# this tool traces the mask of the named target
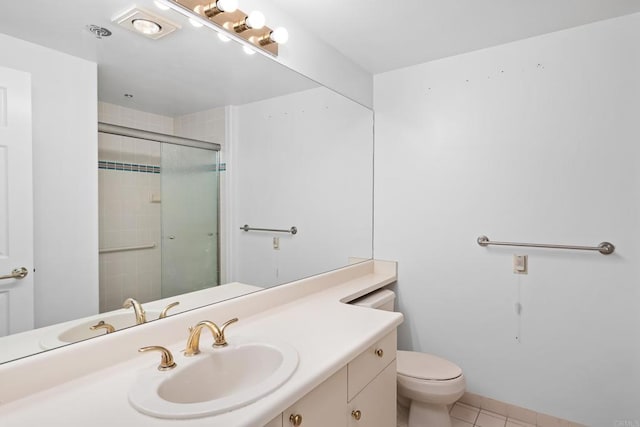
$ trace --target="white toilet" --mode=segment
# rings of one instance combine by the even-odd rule
[[[466,383],[461,368],[451,362],[431,354],[407,351],[398,351],[396,360],[397,364],[397,388],[399,405],[409,409],[408,427],[452,427],[447,405],[451,405],[464,394]],[[385,310],[393,311],[395,295],[391,290],[379,290],[351,302],[356,305]]]

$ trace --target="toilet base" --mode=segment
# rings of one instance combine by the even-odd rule
[[[421,402],[413,400],[410,405],[409,412],[408,427],[451,427],[452,425],[448,409],[446,405]]]

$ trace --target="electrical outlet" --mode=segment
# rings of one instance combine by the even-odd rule
[[[528,256],[526,255],[513,255],[513,273],[516,274],[528,274]]]

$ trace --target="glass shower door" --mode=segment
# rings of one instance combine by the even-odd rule
[[[219,153],[216,151],[163,143],[161,160],[162,216],[162,297],[165,298],[218,285],[219,279]]]

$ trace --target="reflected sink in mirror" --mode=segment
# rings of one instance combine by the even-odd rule
[[[95,316],[88,320],[83,320],[79,323],[70,325],[67,323],[59,330],[54,330],[49,335],[42,338],[39,343],[41,348],[46,349],[54,348],[106,334],[106,330],[101,328],[93,330],[90,328],[101,321],[112,326],[116,331],[136,325],[136,316],[132,310],[125,311],[117,311],[100,316]],[[153,310],[145,310],[148,321],[158,319],[161,312]]]
[[[147,368],[137,379],[129,393],[129,401],[134,408],[143,413],[154,417],[179,419],[209,416],[232,410],[252,403],[270,393],[281,386],[291,377],[298,365],[298,353],[294,348],[285,343],[270,341],[243,339],[235,337],[228,347],[209,349],[193,357],[176,356],[177,367],[170,371],[159,372],[155,366]]]

